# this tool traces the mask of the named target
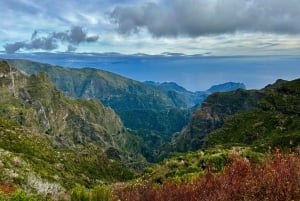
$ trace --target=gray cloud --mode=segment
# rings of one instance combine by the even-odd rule
[[[39,36],[39,32],[35,30],[32,35],[31,40],[28,42],[21,42],[9,43],[4,45],[5,51],[8,53],[13,53],[21,49],[31,50],[35,50],[39,49],[44,50],[53,50],[58,48],[58,43],[61,42],[69,43],[67,51],[75,51],[76,49],[75,45],[76,46],[84,42],[95,42],[97,41],[99,37],[95,35],[93,36],[88,36],[88,35],[87,31],[83,29],[84,28],[77,26],[73,26],[70,30],[62,32],[54,32],[46,36]]]
[[[144,28],[149,31],[152,35],[157,37],[166,36],[172,36],[185,35],[195,37],[202,35],[242,32],[257,32],[276,33],[299,34],[300,30],[299,22],[300,22],[300,0],[225,0],[175,0],[171,1],[167,0],[163,0],[158,3],[150,3],[137,6],[116,6],[110,14],[110,18],[118,27],[118,31],[123,34],[128,34],[137,32]]]
[[[26,45],[26,43],[24,42],[17,42],[9,44],[4,45],[4,46],[6,53],[13,53],[19,50],[20,49],[25,47]]]
[[[77,48],[76,47],[72,45],[68,45],[68,48],[66,52],[72,52],[76,51]]]

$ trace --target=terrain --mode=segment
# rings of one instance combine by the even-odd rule
[[[300,103],[299,99],[300,79],[290,81],[278,80],[273,84],[267,86],[261,90],[237,90],[233,92],[211,94],[194,113],[188,126],[175,136],[172,143],[168,144],[163,151],[168,153],[176,150],[185,153],[178,153],[151,167],[145,169],[144,180],[139,180],[114,192],[122,199],[137,200],[220,200],[224,201],[235,200],[249,200],[253,201],[264,200],[300,200],[299,191],[300,187],[299,140],[300,120],[299,109]]]
[[[273,84],[268,86],[260,90],[244,90],[240,89],[232,92],[220,93],[215,93],[211,95],[204,101],[199,109],[194,112],[188,126],[179,133],[175,135],[172,142],[177,151],[190,151],[197,150],[204,147],[209,147],[219,145],[225,146],[234,145],[238,146],[253,145],[258,149],[261,148],[267,149],[270,147],[293,147],[297,146],[299,142],[298,138],[300,126],[299,128],[299,92],[300,84],[299,79],[291,81],[278,80]]]
[[[130,149],[130,144],[135,143],[134,138],[127,132],[120,119],[112,109],[103,106],[99,101],[89,100],[79,100],[67,98],[50,80],[47,74],[39,73],[28,76],[10,65],[5,61],[0,61],[0,68],[0,150],[1,154],[0,163],[1,173],[0,184],[23,186],[36,192],[56,194],[71,188],[77,183],[88,186],[100,183],[131,178],[133,174],[130,167],[132,158],[136,162],[139,156],[136,156],[135,151]]]
[[[0,199],[9,200],[41,200],[45,199],[86,200],[195,200],[203,199],[210,200],[300,200],[300,176],[299,150],[300,136],[300,79],[290,81],[280,80],[259,90],[245,90],[241,83],[228,83],[221,86],[214,86],[201,94],[207,96],[204,101],[194,105],[190,111],[192,115],[186,125],[182,125],[183,129],[173,134],[170,142],[161,141],[165,134],[152,130],[127,128],[112,108],[104,106],[98,98],[92,97],[70,98],[50,81],[55,79],[42,72],[24,73],[5,61],[1,61],[0,66],[0,191]],[[190,92],[174,83],[156,83],[152,82],[142,83],[131,80],[136,89],[132,89],[132,93],[139,97],[136,93],[140,90],[149,89],[161,94],[156,100],[165,100],[165,102],[149,103],[144,99],[138,99],[141,103],[145,100],[145,105],[161,107],[161,111],[168,111],[164,116],[156,116],[156,112],[131,116],[133,122],[143,118],[150,126],[156,117],[160,122],[166,118],[174,124],[183,123],[177,118],[176,109],[181,109],[168,94],[172,93],[180,96],[183,101],[192,100]],[[107,83],[107,76],[115,82],[124,84],[128,79],[94,69],[67,69],[40,64],[39,69],[44,65],[49,72],[53,71],[62,76],[65,71],[71,73],[77,72],[78,77],[74,76],[75,81],[87,79],[85,74],[94,75],[101,73],[107,73],[104,77]],[[242,89],[226,92],[230,88],[238,85]],[[163,160],[154,164],[147,163],[144,157],[151,161]],[[31,69],[39,63],[32,62],[27,69]],[[125,89],[130,91],[130,85],[126,85]],[[163,104],[169,105],[165,110]]]
[[[256,107],[252,110],[242,113],[237,114],[227,119],[222,127],[209,134],[205,142],[205,146],[210,147],[218,145],[227,146],[250,146],[257,150],[266,151],[271,148],[275,147],[280,148],[288,148],[293,150],[298,147],[300,140],[299,136],[300,124],[300,79],[290,81],[278,80],[275,84],[267,86],[259,92],[263,95],[262,96]]]
[[[30,75],[34,73],[42,72],[46,72],[50,78],[57,86],[61,90],[68,96],[74,98],[100,100],[105,106],[110,107],[119,115],[126,128],[130,129],[130,132],[139,138],[144,141],[143,154],[149,161],[156,161],[156,150],[171,139],[173,133],[178,132],[188,124],[191,114],[202,102],[209,94],[218,91],[231,91],[240,88],[246,88],[242,83],[232,83],[232,82],[214,86],[205,91],[191,92],[173,82],[157,83],[149,81],[144,83],[133,80],[102,70],[90,68],[74,69],[76,68],[67,68],[24,60],[8,60],[10,64],[25,72]]]

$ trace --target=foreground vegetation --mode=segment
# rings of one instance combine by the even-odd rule
[[[208,169],[205,174],[200,174],[191,180],[175,181],[165,181],[160,185],[147,182],[137,183],[120,188],[114,189],[114,193],[116,197],[114,200],[131,201],[196,201],[200,200],[211,201],[238,201],[242,200],[253,201],[270,200],[275,201],[296,200],[300,200],[300,157],[296,154],[280,154],[278,151],[275,155],[270,156],[259,162],[256,162],[240,156],[235,155],[231,155],[227,164],[222,171],[218,173],[214,173],[213,169]]]
[[[282,153],[278,152],[265,156],[258,161],[233,153],[229,156],[226,165],[218,172],[213,165],[207,167],[205,171],[201,171],[192,178],[186,179],[179,177],[168,180],[158,183],[148,180],[139,179],[133,182],[116,184],[109,186],[96,186],[92,189],[88,189],[78,184],[71,192],[58,195],[44,196],[26,193],[21,190],[16,190],[12,187],[0,185],[0,200],[10,201],[21,200],[39,201],[40,200],[53,200],[92,201],[183,201],[196,201],[200,200],[211,201],[238,201],[242,200],[253,201],[269,200],[276,201],[300,200],[300,157],[298,153]]]

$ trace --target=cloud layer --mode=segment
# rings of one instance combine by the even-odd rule
[[[109,52],[158,54],[162,52],[178,52],[188,54],[205,54],[209,53],[213,55],[234,55],[238,54],[253,55],[271,55],[286,54],[299,55],[300,51],[300,0],[70,0],[66,1],[48,0],[0,0],[0,7],[3,11],[0,15],[1,20],[0,31],[0,51],[12,52],[33,52],[42,50],[46,52],[57,51],[96,52]],[[101,33],[101,39],[96,35],[91,33]]]
[[[21,49],[30,50],[52,50],[57,49],[59,45],[57,44],[60,42],[69,44],[68,47],[67,51],[75,51],[77,46],[81,43],[86,42],[95,42],[97,41],[99,37],[95,35],[89,37],[87,31],[83,29],[84,28],[78,26],[74,26],[69,30],[62,32],[54,32],[48,35],[44,36],[39,36],[39,35],[38,31],[34,31],[32,35],[31,39],[29,42],[25,42],[21,41],[20,42],[8,43],[4,45],[4,48],[7,53],[13,53]]]
[[[298,34],[300,33],[300,0],[225,0],[175,0],[171,1],[163,0],[157,3],[150,3],[134,6],[117,6],[110,14],[112,21],[117,24],[119,33],[128,34],[138,32],[142,29],[148,30],[152,35],[157,37],[187,35],[185,36],[195,37],[203,35],[242,32],[256,32]]]

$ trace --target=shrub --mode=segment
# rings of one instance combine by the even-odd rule
[[[90,201],[90,196],[88,191],[84,186],[78,185],[74,188],[73,189],[71,193],[71,201]]]
[[[276,201],[283,201],[300,200],[300,156],[295,154],[289,154],[283,155],[278,152],[274,155],[258,162],[239,156],[233,155],[228,158],[227,165],[218,173],[214,173],[209,170],[205,175],[199,175],[196,179],[188,181],[176,181],[178,182],[166,181],[161,185],[153,184],[146,182],[144,184],[128,186],[114,190],[115,197],[114,200],[131,201],[196,201],[200,200],[211,201],[238,201],[242,200],[253,201],[269,200]]]
[[[103,186],[99,186],[101,185],[94,187],[91,191],[91,196],[90,194],[91,200],[92,201],[110,201],[112,198],[111,190],[107,187]]]
[[[222,170],[224,167],[227,161],[227,159],[225,155],[223,154],[215,154],[211,155],[207,155],[201,158],[198,164],[198,166],[202,168],[203,169],[213,169],[213,170],[218,172]]]
[[[246,151],[242,152],[241,156],[242,156],[250,160],[251,161],[256,162],[258,163],[261,159],[263,155],[263,154],[249,150],[244,150]]]
[[[78,185],[72,190],[71,197],[71,201],[109,201],[112,199],[112,195],[111,190],[107,187],[99,185],[90,190],[86,189],[84,186]]]
[[[8,201],[8,197],[1,192],[0,193],[0,201]]]
[[[46,198],[41,195],[33,194],[29,194],[22,190],[16,190],[11,196],[8,200],[11,201],[46,201]]]

